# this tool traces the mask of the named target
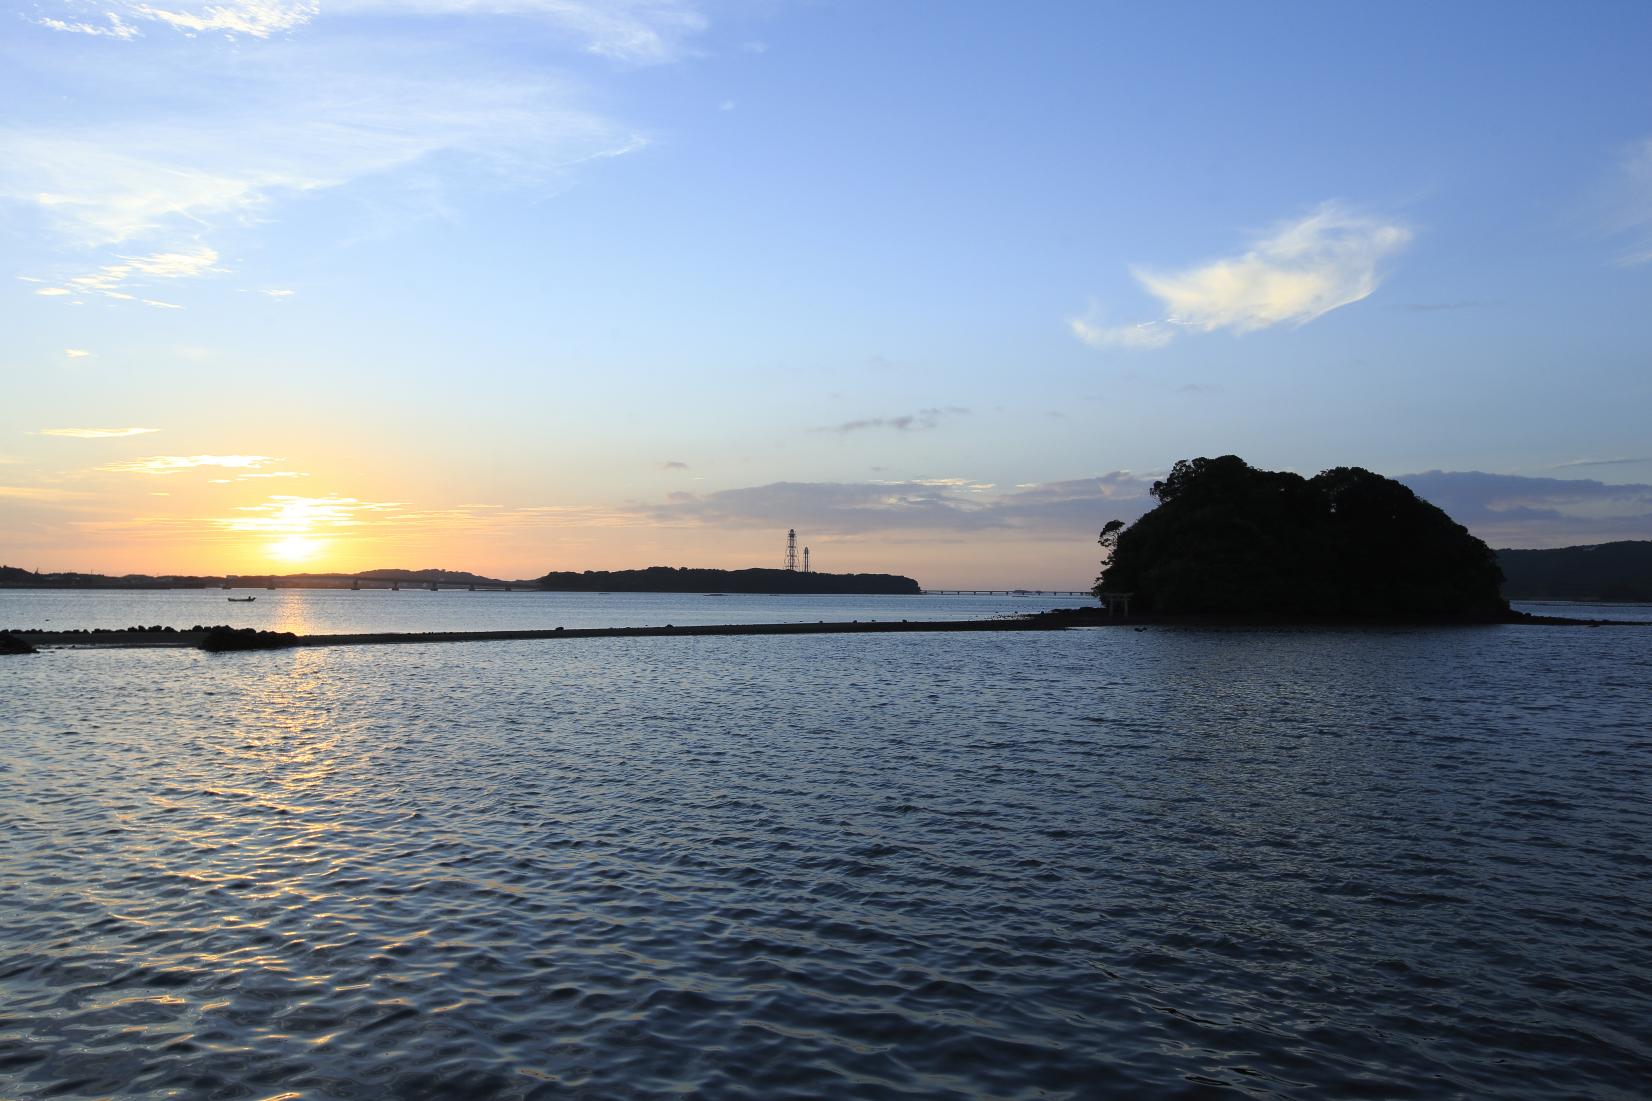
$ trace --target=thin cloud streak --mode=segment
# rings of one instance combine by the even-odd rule
[[[43,436],[84,439],[124,438],[158,432],[160,429],[145,427],[96,428],[68,427],[66,428],[49,428],[41,429],[39,434]]]
[[[106,465],[98,468],[101,472],[130,473],[154,476],[165,476],[202,468],[243,469],[253,469],[279,461],[275,457],[254,455],[219,455],[204,454],[187,456],[175,455],[164,455]]]
[[[970,409],[954,406],[924,408],[915,413],[889,417],[877,417],[856,419],[816,430],[843,433],[847,433],[871,429],[887,428],[900,432],[912,430],[924,430],[936,428],[944,417],[969,414]]]
[[[439,0],[327,4],[326,16],[373,15],[373,36],[344,51],[328,36],[297,35],[278,47],[255,41],[280,28],[294,29],[321,16],[320,6],[272,0],[147,4],[116,0],[111,10],[128,23],[163,24],[195,34],[212,30],[253,39],[236,44],[211,35],[192,48],[200,58],[169,87],[168,108],[137,121],[32,124],[20,119],[0,128],[0,201],[34,214],[65,244],[83,250],[151,240],[162,246],[156,257],[203,248],[202,237],[269,218],[281,203],[306,194],[418,169],[414,190],[439,211],[441,180],[462,174],[469,189],[478,185],[477,170],[503,187],[543,186],[567,175],[579,164],[632,152],[647,143],[642,136],[578,105],[584,95],[545,66],[495,66],[479,76],[460,38],[436,51],[402,49],[426,15],[475,21],[491,15],[535,19],[576,37],[594,52],[639,61],[667,60],[705,21],[692,8],[667,0],[584,3],[574,0]],[[155,270],[129,256],[72,286],[55,282],[50,294],[113,290],[129,275],[172,277],[203,272]],[[178,47],[138,41],[112,46],[111,64],[140,75],[159,58],[169,62]],[[66,13],[90,14],[91,5],[59,4]]]
[[[154,7],[145,3],[125,4],[132,15],[163,23],[183,32],[204,32],[211,31],[265,38],[275,33],[294,29],[310,21],[320,12],[320,5],[314,0],[218,0],[212,3],[189,5],[169,9]]]
[[[161,124],[61,131],[0,131],[0,199],[38,210],[65,241],[87,249],[185,232],[192,234],[258,219],[278,199],[341,186],[366,177],[399,170],[444,151],[466,155],[493,170],[501,180],[539,181],[591,156],[622,154],[640,147],[641,139],[567,105],[563,94],[549,85],[468,84],[454,79],[402,82],[386,78],[352,81],[348,75],[322,71],[316,75],[334,94],[282,96],[184,126]],[[162,277],[204,273],[204,267],[144,268],[143,263],[188,255],[170,250],[114,265],[80,279],[86,290],[106,290],[134,272]]]
[[[1098,349],[1114,348],[1147,349],[1162,347],[1173,339],[1174,333],[1161,322],[1145,322],[1131,325],[1107,326],[1097,324],[1087,316],[1068,319],[1069,330],[1083,343]]]
[[[120,300],[130,300],[136,297],[123,289],[135,282],[141,285],[146,277],[153,279],[196,278],[217,271],[218,252],[208,247],[200,246],[194,248],[136,256],[117,257],[119,262],[102,266],[97,271],[65,280],[62,286],[37,290],[36,294],[97,294]],[[147,304],[156,304],[146,299]]]
[[[1627,465],[1645,463],[1652,463],[1652,457],[1616,457],[1597,459],[1579,459],[1556,464],[1552,469],[1564,469],[1616,465]]]
[[[124,23],[118,14],[111,12],[105,12],[106,24],[96,24],[81,20],[66,20],[49,17],[41,17],[33,20],[40,26],[56,31],[81,34],[96,37],[111,37],[121,39],[135,38],[141,33],[137,27]]]

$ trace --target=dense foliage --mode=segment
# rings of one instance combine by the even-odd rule
[[[536,582],[540,589],[558,591],[722,593],[795,594],[916,594],[922,591],[915,580],[900,575],[878,574],[837,574],[754,568],[739,570],[704,568],[678,568],[658,566],[639,570],[564,572],[550,572]]]
[[[1179,461],[1167,478],[1151,487],[1158,506],[1127,527],[1115,520],[1102,533],[1102,543],[1111,553],[1096,588],[1098,593],[1132,593],[1139,608],[1169,613],[1349,615],[1353,616],[1492,615],[1507,609],[1498,589],[1502,577],[1492,550],[1438,508],[1420,499],[1404,485],[1359,468],[1338,467],[1308,479],[1292,473],[1258,470],[1232,455]]]

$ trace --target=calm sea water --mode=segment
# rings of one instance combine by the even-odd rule
[[[139,625],[182,628],[217,624],[308,633],[467,631],[776,622],[991,618],[1059,607],[1094,606],[1090,598],[938,596],[810,596],[492,592],[401,590],[233,590],[237,597],[256,596],[254,603],[230,602],[222,590],[81,591],[47,590],[0,590],[0,629],[122,628]],[[1652,620],[1652,605],[1521,602],[1517,609],[1547,616]]]
[[[605,639],[211,655],[193,651],[63,651],[0,661],[0,1097],[304,1098],[1505,1097],[1643,1098],[1652,1073],[1652,630],[1576,627],[1366,631],[1095,630],[1029,635]]]
[[[680,594],[491,592],[403,590],[233,590],[235,597],[257,596],[253,603],[231,602],[222,589],[133,591],[0,590],[0,629],[123,628],[136,625],[176,627],[222,624],[309,633],[326,633],[503,630],[773,622],[988,618],[1060,607],[1094,605],[1090,598],[931,596],[797,596]]]

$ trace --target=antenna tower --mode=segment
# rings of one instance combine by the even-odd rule
[[[789,571],[797,571],[798,567],[797,541],[795,529],[790,529],[787,536],[787,545],[784,568]]]
[[[802,572],[807,573],[811,572],[810,561],[810,550],[806,545],[803,550],[802,568]]]

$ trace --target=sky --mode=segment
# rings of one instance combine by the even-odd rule
[[[1652,4],[1315,5],[617,0],[4,0],[0,24],[0,561],[29,569],[217,574],[441,567],[517,579],[565,569],[780,566],[791,527],[819,570],[901,572],[930,587],[1089,587],[1097,571],[1096,532],[1151,507],[1148,487],[1179,458],[1234,453],[1260,467],[1304,473],[1353,464],[1401,479],[1495,546],[1552,546],[1652,536]]]

